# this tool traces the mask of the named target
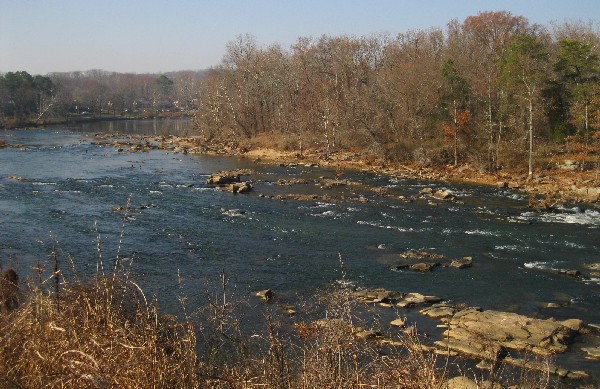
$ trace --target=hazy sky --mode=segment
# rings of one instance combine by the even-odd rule
[[[443,27],[452,19],[462,20],[481,11],[505,10],[527,17],[530,22],[548,25],[550,21],[578,20],[599,22],[600,16],[600,0],[517,0],[513,1],[469,0],[259,0],[146,0],[142,1],[122,0],[0,0],[0,72],[24,70],[32,74],[45,74],[49,72],[97,69],[122,72],[151,73],[179,70],[201,69],[219,64],[227,43],[240,34],[253,34],[261,46],[279,42],[286,48],[300,36],[343,35],[358,36],[384,32],[394,34],[412,29],[425,29],[431,27]]]

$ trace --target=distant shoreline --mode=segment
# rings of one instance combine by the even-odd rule
[[[34,128],[40,128],[46,126],[53,126],[74,124],[91,123],[113,121],[125,121],[148,120],[159,119],[163,120],[174,119],[190,118],[193,116],[186,112],[165,112],[154,115],[134,116],[119,116],[121,115],[96,117],[90,116],[75,116],[68,119],[58,119],[54,118],[43,122],[30,121],[14,125],[6,125],[0,122],[0,130],[16,130]]]

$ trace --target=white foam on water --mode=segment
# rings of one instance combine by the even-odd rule
[[[317,213],[311,214],[311,216],[320,217],[331,217],[336,218],[341,217],[341,215],[333,211],[329,210],[330,211],[325,211],[321,213]]]
[[[507,245],[498,245],[500,246],[495,246],[496,251],[497,250],[512,251],[520,251],[528,248],[527,246]]]
[[[586,246],[579,244],[571,242],[565,242],[565,246],[572,248],[585,249]]]
[[[32,185],[41,186],[46,186],[57,185],[57,183],[53,182],[33,182]]]
[[[536,262],[532,262],[524,263],[524,267],[526,268],[533,269],[552,269],[551,264],[548,262],[538,261],[534,261]]]
[[[334,205],[333,203],[319,202],[317,202],[317,207],[329,207]]]
[[[537,221],[547,223],[552,223],[573,224],[594,226],[595,227],[600,226],[600,212],[595,210],[587,210],[583,212],[576,212],[579,208],[575,208],[572,210],[565,210],[566,212],[557,213],[543,212],[525,212],[516,218],[517,220],[532,221]]]
[[[486,236],[493,236],[497,237],[501,236],[499,233],[491,231],[477,229],[475,230],[471,230],[465,231],[465,234],[471,235]]]
[[[367,225],[379,228],[386,229],[391,229],[396,230],[400,232],[413,232],[414,230],[415,229],[388,225],[383,224],[379,222],[359,221],[357,221],[357,224],[363,225]]]

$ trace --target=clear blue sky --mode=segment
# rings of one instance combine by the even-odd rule
[[[577,20],[598,22],[600,15],[600,0],[516,0],[512,1],[470,0],[267,0],[146,0],[142,1],[118,0],[0,0],[0,72],[24,70],[32,74],[45,74],[49,72],[97,69],[112,71],[144,73],[206,68],[220,63],[226,44],[240,34],[253,34],[262,46],[277,42],[288,48],[300,36],[343,35],[359,36],[380,33],[395,34],[413,29],[425,29],[431,27],[443,27],[452,19],[462,20],[481,11],[505,10],[527,17],[530,22],[547,25],[552,21]]]

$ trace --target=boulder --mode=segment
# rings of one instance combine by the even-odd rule
[[[450,191],[446,190],[439,190],[432,194],[432,198],[433,197],[440,200],[451,200],[455,198],[455,197]]]
[[[428,272],[440,265],[437,263],[425,263],[421,262],[423,263],[417,263],[409,266],[409,269],[414,271],[423,272]]]
[[[295,315],[297,311],[296,310],[293,306],[284,306],[280,309],[282,309],[282,311],[288,315]]]
[[[444,257],[443,255],[422,250],[408,250],[404,252],[399,254],[401,258],[408,259],[420,260],[425,259],[443,259]]]
[[[508,182],[502,181],[501,181],[497,183],[497,187],[500,189],[503,189],[508,188]]]
[[[572,277],[577,277],[581,275],[580,271],[579,270],[567,269],[559,269],[558,272],[559,274],[563,274]]]
[[[433,192],[432,188],[427,187],[422,189],[421,189],[419,193],[422,194],[432,194]]]
[[[221,208],[221,210],[223,214],[228,216],[235,217],[242,216],[246,214],[246,212],[245,210],[237,209],[232,209],[228,210]]]
[[[236,183],[231,183],[228,188],[231,193],[236,194],[240,194],[249,193],[253,188],[253,186],[248,182],[240,182]]]
[[[583,326],[583,321],[579,319],[568,319],[561,322],[562,325],[576,332],[580,332],[582,330]]]
[[[405,320],[401,318],[398,318],[390,322],[390,325],[398,327],[404,327],[405,325]]]
[[[382,288],[375,289],[367,289],[355,291],[353,293],[353,297],[360,301],[368,303],[385,303],[394,304],[403,297],[403,294],[392,291],[386,290]]]
[[[589,263],[591,264],[586,264],[585,267],[590,270],[596,271],[600,271],[600,263]]]
[[[226,185],[240,182],[240,174],[230,173],[222,173],[220,174],[211,175],[206,182],[209,185],[223,186]]]
[[[424,272],[429,272],[434,268],[440,265],[439,263],[434,263],[418,262],[420,263],[410,264],[404,264],[396,265],[392,266],[392,270],[398,271],[399,270],[406,270],[404,269],[421,272],[426,273]]]
[[[560,308],[560,304],[551,302],[547,303],[543,303],[541,304],[542,308],[551,309],[556,308]]]
[[[271,289],[266,289],[264,290],[263,290],[255,292],[255,296],[259,297],[260,298],[264,301],[268,301],[267,302],[272,300],[274,296],[274,294]]]
[[[448,266],[456,268],[461,269],[472,267],[473,263],[473,261],[472,257],[462,257],[464,258],[453,260],[452,260]]]
[[[419,293],[408,293],[401,299],[396,303],[396,307],[407,308],[411,308],[417,306],[424,305],[428,305],[440,302],[442,299],[436,296],[426,296]]]
[[[351,185],[353,184],[348,180],[340,179],[322,179],[321,184],[321,188],[324,189],[331,189],[335,187],[339,187]]]

